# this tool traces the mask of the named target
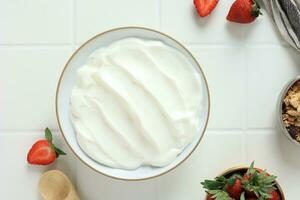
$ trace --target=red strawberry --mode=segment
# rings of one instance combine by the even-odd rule
[[[257,172],[261,174],[262,172],[263,174],[264,170],[258,168],[254,168]],[[243,177],[245,180],[249,180],[250,177],[249,176],[246,172]],[[270,176],[268,175],[270,174],[266,173],[267,176]]]
[[[260,11],[260,7],[256,0],[236,0],[232,5],[229,12],[227,16],[227,20],[238,23],[250,23],[254,21],[260,14],[263,14]]]
[[[241,180],[239,179],[235,179],[235,181],[231,186],[228,182],[225,187],[227,192],[229,193],[229,196],[235,199],[240,199],[241,194],[243,190],[242,187]]]
[[[251,191],[246,190],[246,193],[248,197],[255,199],[256,197],[255,193]],[[247,180],[245,181],[249,180],[251,175],[250,175],[246,172],[243,176],[244,180]],[[256,171],[260,174],[265,171],[263,170],[258,168],[254,168],[255,170]],[[268,172],[266,175],[269,176]]]
[[[272,197],[266,200],[280,200],[281,199],[279,193],[275,190],[270,193],[271,196]]]
[[[196,9],[199,16],[204,17],[210,14],[212,11],[216,6],[219,0],[194,0],[194,4]]]
[[[27,159],[28,163],[38,165],[47,165],[55,161],[56,158],[60,155],[65,155],[67,154],[55,146],[52,142],[52,136],[51,131],[47,128],[46,127],[45,134],[46,140],[39,140],[35,143],[33,145],[29,151],[27,155]]]
[[[208,197],[207,195],[206,200],[215,200],[213,197],[209,196]]]
[[[276,185],[275,178],[276,180],[276,176],[271,175],[267,173],[267,172],[257,168],[254,168],[254,162],[252,162],[246,173],[243,176],[242,184],[244,189],[245,189],[247,196],[248,197],[256,198],[257,197],[262,197],[264,198],[268,196],[270,192],[277,188],[274,186]]]

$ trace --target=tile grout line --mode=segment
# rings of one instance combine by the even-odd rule
[[[9,134],[9,135],[13,134],[14,135],[26,135],[37,134],[37,132],[45,133],[44,132],[45,129],[0,129],[0,136],[3,135]],[[58,129],[51,129],[50,127],[51,132],[55,133],[61,131]]]
[[[195,48],[221,48],[219,47],[228,48],[238,48],[242,47],[240,44],[224,43],[208,43],[198,42],[200,43],[194,42],[183,42],[184,45],[188,47]],[[269,47],[277,48],[281,48],[279,47],[286,48],[293,48],[288,45],[283,44],[267,43],[250,43],[252,44],[247,44],[243,45],[243,47],[248,48],[271,48]]]
[[[42,48],[48,49],[69,48],[70,46],[70,44],[0,44],[0,49],[44,49]]]
[[[162,30],[162,0],[158,0],[158,28],[161,32]]]
[[[80,42],[76,42],[75,22],[71,22],[75,24],[73,25],[72,26],[72,30],[70,34],[70,43],[35,43],[21,44],[23,43],[17,44],[0,44],[0,49],[10,48],[14,49],[15,48],[21,48],[19,49],[26,48],[66,48],[72,46],[72,47],[77,46],[83,44]],[[196,43],[190,42],[181,42],[186,46],[192,48],[221,48],[219,47],[228,48],[239,48],[240,46],[239,44],[221,43],[200,43],[194,42]],[[260,43],[255,44],[251,43],[253,44],[246,44],[245,47],[248,48],[271,48],[269,47],[277,48],[281,48],[279,47],[294,49],[288,45],[283,44],[265,43],[266,44]],[[162,29],[162,25],[161,22],[157,22],[159,23],[159,28]]]
[[[75,15],[76,17],[75,11],[76,13],[76,0],[71,0],[71,5],[70,3],[71,11],[71,17],[70,15],[71,19],[71,45],[73,49],[74,47],[74,51],[76,47],[76,24],[75,19],[76,19]]]
[[[71,0],[70,4],[71,14],[71,34],[71,46],[73,53],[76,49],[76,15],[76,0]],[[71,170],[72,170],[72,176],[75,188],[78,189],[77,171],[78,167],[78,161],[75,157],[75,165],[71,165],[73,166]]]
[[[38,129],[28,129],[24,128],[26,129],[0,129],[0,136],[3,135],[9,134],[22,135],[29,135],[33,132],[39,132],[43,133],[44,131],[44,129],[40,128],[42,129],[36,128]],[[236,132],[238,131],[242,131],[244,130],[243,126],[242,128],[207,128],[207,131],[211,131],[216,133],[210,133],[213,134],[224,134],[221,132],[228,131]],[[271,128],[248,128],[245,130],[250,131],[248,130],[255,131],[269,131],[276,130],[276,128]],[[59,132],[61,131],[57,128],[54,128],[50,130],[53,132]]]
[[[248,98],[247,100],[248,92],[248,68],[246,56],[246,45],[243,45],[242,48],[242,63],[244,67],[244,72],[243,74],[244,78],[244,82],[243,84],[245,88],[244,87],[243,95],[244,107],[245,111],[243,112],[242,113],[242,127],[243,131],[242,140],[242,148],[243,162],[246,163],[248,159],[247,146],[247,130],[248,122],[247,124],[248,118],[248,110],[246,104],[247,106]],[[242,108],[243,110],[243,107]]]

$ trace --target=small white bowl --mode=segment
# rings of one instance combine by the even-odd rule
[[[191,155],[201,140],[203,136],[208,122],[210,106],[209,92],[205,76],[204,75],[199,64],[189,51],[182,45],[171,37],[157,31],[146,28],[138,27],[124,27],[107,31],[97,35],[86,42],[72,55],[65,66],[58,83],[56,94],[56,114],[60,130],[62,133],[66,142],[77,157],[84,163],[91,168],[100,173],[113,178],[125,180],[142,180],[152,178],[168,172],[179,165]],[[202,99],[203,107],[199,124],[199,129],[198,129],[194,139],[173,162],[166,166],[162,167],[141,167],[135,170],[126,170],[111,168],[97,162],[85,154],[78,144],[76,138],[76,133],[73,128],[69,118],[70,100],[71,92],[75,84],[76,71],[85,63],[89,55],[97,49],[108,45],[113,42],[128,37],[138,37],[144,39],[158,40],[164,42],[165,44],[177,49],[186,56],[198,71],[201,76],[202,88],[203,101]]]

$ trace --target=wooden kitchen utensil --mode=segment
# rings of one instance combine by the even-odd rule
[[[41,176],[39,183],[39,191],[44,200],[80,200],[74,188],[74,187],[68,177],[62,172],[58,170],[50,170],[52,171],[48,171]]]

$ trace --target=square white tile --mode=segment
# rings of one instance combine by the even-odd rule
[[[95,35],[109,29],[116,28],[122,26],[143,26],[151,28],[158,28],[159,22],[159,9],[158,4],[159,0],[144,0],[142,1],[138,0],[116,1],[95,0],[85,1],[75,0],[76,16],[75,15],[76,25],[76,42],[79,43],[83,42]]]
[[[244,112],[245,104],[243,103],[245,98],[244,89],[246,84],[245,80],[246,74],[246,68],[243,61],[243,49],[238,47],[237,48],[225,47],[220,47],[216,48],[212,47],[203,48],[190,48],[203,69],[207,79],[211,97],[211,108],[209,124],[209,128],[241,128]]]
[[[73,155],[62,140],[60,136],[56,134],[54,136],[55,144],[59,147],[66,151],[67,156],[62,156],[52,164],[47,166],[29,165],[26,159],[27,153],[34,142],[44,137],[42,131],[37,132],[23,133],[21,131],[13,134],[9,132],[0,135],[0,150],[3,154],[1,155],[2,159],[0,167],[0,172],[1,182],[6,184],[1,184],[1,199],[9,199],[13,200],[22,199],[28,199],[35,200],[40,199],[38,191],[38,182],[41,175],[46,171],[53,169],[58,169],[62,171],[67,174],[73,182],[75,181],[73,177],[75,177],[74,159]]]
[[[300,71],[299,65],[300,63],[300,56],[293,49],[277,46],[279,47],[256,47],[246,49],[247,75],[248,82],[247,85],[247,100],[245,103],[247,110],[247,127],[252,128],[273,128],[276,124],[276,108],[279,95],[285,84],[291,79],[299,75]]]
[[[104,176],[94,171],[79,161],[77,161],[77,186],[78,192],[81,198],[82,199],[95,200],[99,200],[99,198],[107,200],[125,199],[136,200],[157,200],[157,183],[155,179],[151,180],[141,181],[125,181],[115,180]]]
[[[0,44],[50,44],[65,44],[70,42],[71,30],[71,16],[72,12],[70,6],[71,0],[54,0],[50,1],[42,0],[32,0],[28,1],[24,0],[2,0],[0,8],[0,23],[1,31]]]
[[[247,159],[249,163],[255,160],[256,162],[256,166],[261,168],[266,169],[272,174],[276,175],[279,183],[284,191],[286,199],[295,199],[298,195],[299,188],[297,186],[298,180],[300,176],[300,159],[299,161],[300,148],[293,144],[284,136],[280,130],[272,130],[266,131],[250,131],[247,137]]]
[[[244,25],[244,39],[247,44],[257,44],[261,43],[276,44],[286,44],[280,34],[270,17],[267,13],[266,10],[262,10],[263,15],[260,15],[256,20],[256,21],[250,24],[242,25],[243,27]]]
[[[60,74],[65,64],[70,53],[69,49],[59,49],[31,48],[15,49],[0,49],[0,66],[1,71],[0,76],[0,101],[1,109],[0,125],[1,129],[11,129],[16,130],[21,129],[42,129],[48,126],[52,128],[57,128],[55,113],[55,94],[56,88]]]
[[[204,137],[202,142],[201,142],[196,150],[189,159],[185,161],[182,165],[167,174],[162,176],[157,179],[158,187],[159,200],[189,199],[204,199],[205,195],[205,191],[202,187],[200,183],[206,179],[212,179],[228,168],[239,165],[243,161],[244,153],[242,143],[242,132],[238,131],[224,131],[221,135],[219,132],[209,131]],[[227,147],[223,147],[225,143]]]
[[[232,2],[230,1],[219,1],[218,5],[210,15],[204,18],[199,17],[197,14],[192,0],[177,0],[176,3],[172,0],[162,0],[162,30],[167,33],[173,36],[179,40],[183,42],[194,43],[216,43],[237,44],[244,43],[244,34],[243,26],[238,24],[232,23],[227,22],[226,17]]]

